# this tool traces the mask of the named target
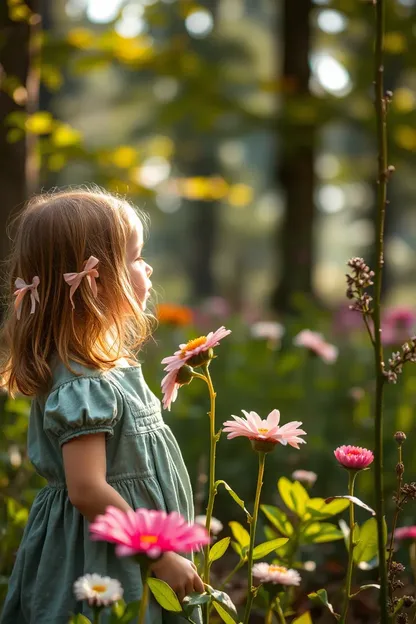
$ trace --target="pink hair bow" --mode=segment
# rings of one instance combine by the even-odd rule
[[[98,270],[94,268],[100,262],[97,258],[91,255],[85,264],[84,270],[78,273],[75,272],[63,274],[65,282],[70,285],[70,291],[69,295],[73,309],[75,307],[73,296],[84,277],[86,278],[92,291],[94,297],[97,298],[97,287],[96,280],[99,276]]]
[[[31,307],[30,314],[33,314],[35,312],[36,302],[40,302],[39,298],[39,294],[37,289],[40,282],[40,278],[38,276],[34,276],[31,284],[26,284],[22,278],[17,278],[15,281],[16,290],[14,291],[15,301],[14,305],[16,312],[17,320],[20,320],[22,308],[23,299],[26,293],[30,292],[31,303]]]

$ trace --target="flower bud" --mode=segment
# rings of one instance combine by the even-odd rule
[[[403,475],[404,471],[404,464],[402,462],[398,462],[396,466],[396,474],[399,476]]]
[[[269,453],[269,452],[273,451],[277,443],[272,441],[253,439],[251,441],[252,448],[257,452]]]
[[[400,445],[406,440],[406,435],[404,432],[400,431],[399,431],[394,434],[394,438],[396,442]]]
[[[189,384],[192,380],[193,376],[193,368],[187,365],[183,365],[179,370],[176,377],[176,382],[181,385],[185,385]]]
[[[188,361],[189,365],[196,368],[208,364],[212,360],[214,356],[214,352],[212,348],[205,351],[201,351],[201,352],[191,357]]]
[[[415,600],[415,598],[414,597],[410,595],[407,595],[403,597],[403,605],[405,608],[409,608],[410,607],[414,604]]]

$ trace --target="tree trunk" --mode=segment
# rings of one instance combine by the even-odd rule
[[[314,139],[315,129],[313,124],[297,120],[294,114],[297,105],[313,106],[309,88],[310,71],[309,62],[311,29],[310,24],[311,0],[284,0],[283,31],[284,35],[283,54],[283,88],[285,92],[283,108],[284,128],[281,139],[282,143],[280,162],[276,169],[276,181],[282,185],[286,206],[283,226],[277,233],[277,251],[280,261],[280,279],[278,285],[272,295],[272,306],[276,311],[285,312],[293,311],[293,296],[297,293],[313,296],[312,275],[314,256],[313,242],[314,206]]]
[[[0,260],[4,260],[9,251],[9,242],[6,232],[7,223],[13,211],[23,203],[27,196],[26,169],[26,137],[14,142],[8,141],[8,133],[7,118],[12,112],[25,112],[27,101],[21,87],[18,92],[14,89],[15,100],[12,93],[0,90],[0,181],[1,197],[0,220]],[[14,21],[10,19],[8,12],[8,2],[2,2],[0,8],[0,37],[2,41],[0,52],[0,78],[3,84],[13,78],[17,79],[17,84],[26,89],[29,70],[31,26],[25,21]],[[27,2],[28,6],[33,8],[33,2]]]

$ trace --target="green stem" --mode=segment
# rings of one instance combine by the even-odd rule
[[[273,624],[273,606],[271,605],[268,609],[265,616],[265,624]]]
[[[100,622],[100,613],[102,609],[100,608],[95,607],[93,613],[93,624],[99,624]]]
[[[226,586],[231,579],[239,569],[241,569],[246,561],[246,559],[240,559],[240,560],[230,573],[227,576],[221,584],[219,588],[221,592]]]
[[[145,622],[146,613],[149,600],[149,586],[147,582],[148,577],[150,572],[149,567],[146,571],[142,571],[142,578],[143,590],[141,599],[139,612],[138,619],[138,624],[144,624]]]
[[[345,592],[344,603],[340,621],[341,624],[345,624],[348,611],[350,598],[351,598],[351,588],[354,559],[353,561],[354,542],[353,537],[355,521],[354,516],[354,503],[350,501],[349,512],[350,526],[349,541],[348,564],[345,587]],[[354,486],[356,477],[359,472],[350,470],[349,473],[349,480],[348,491],[350,496],[354,496]]]
[[[248,562],[248,595],[243,624],[248,624],[250,616],[254,595],[252,583],[253,552],[254,548],[259,507],[261,490],[263,483],[264,470],[266,453],[264,452],[258,452],[259,463],[257,484],[255,498],[253,515],[250,526],[250,540],[247,558]]]
[[[374,345],[376,380],[375,403],[375,482],[376,516],[378,540],[378,550],[380,585],[379,600],[381,624],[387,624],[389,620],[387,604],[387,570],[385,553],[384,532],[385,515],[384,506],[383,459],[383,392],[385,383],[383,350],[381,340],[381,296],[382,274],[384,262],[384,223],[387,198],[387,183],[388,179],[387,160],[387,140],[386,125],[387,101],[384,92],[384,58],[385,0],[375,0],[376,23],[375,44],[375,100],[378,150],[378,182],[377,205],[376,242],[376,260],[374,286]]]
[[[211,522],[216,492],[215,483],[216,444],[218,439],[215,430],[215,404],[216,394],[214,389],[209,371],[209,363],[203,367],[205,375],[205,380],[208,386],[210,398],[210,410],[209,414],[210,426],[210,451],[209,474],[209,478],[208,489],[209,487],[208,501],[206,513],[206,528],[208,532],[210,532]],[[210,573],[209,558],[210,546],[208,543],[204,548],[204,560],[203,581],[208,584],[210,580]]]
[[[276,610],[280,624],[286,624],[286,620],[282,609],[281,606],[280,601],[278,598],[276,601]]]

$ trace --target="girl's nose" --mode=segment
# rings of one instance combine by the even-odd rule
[[[149,278],[151,276],[153,272],[153,268],[148,264],[146,262],[146,274]]]

